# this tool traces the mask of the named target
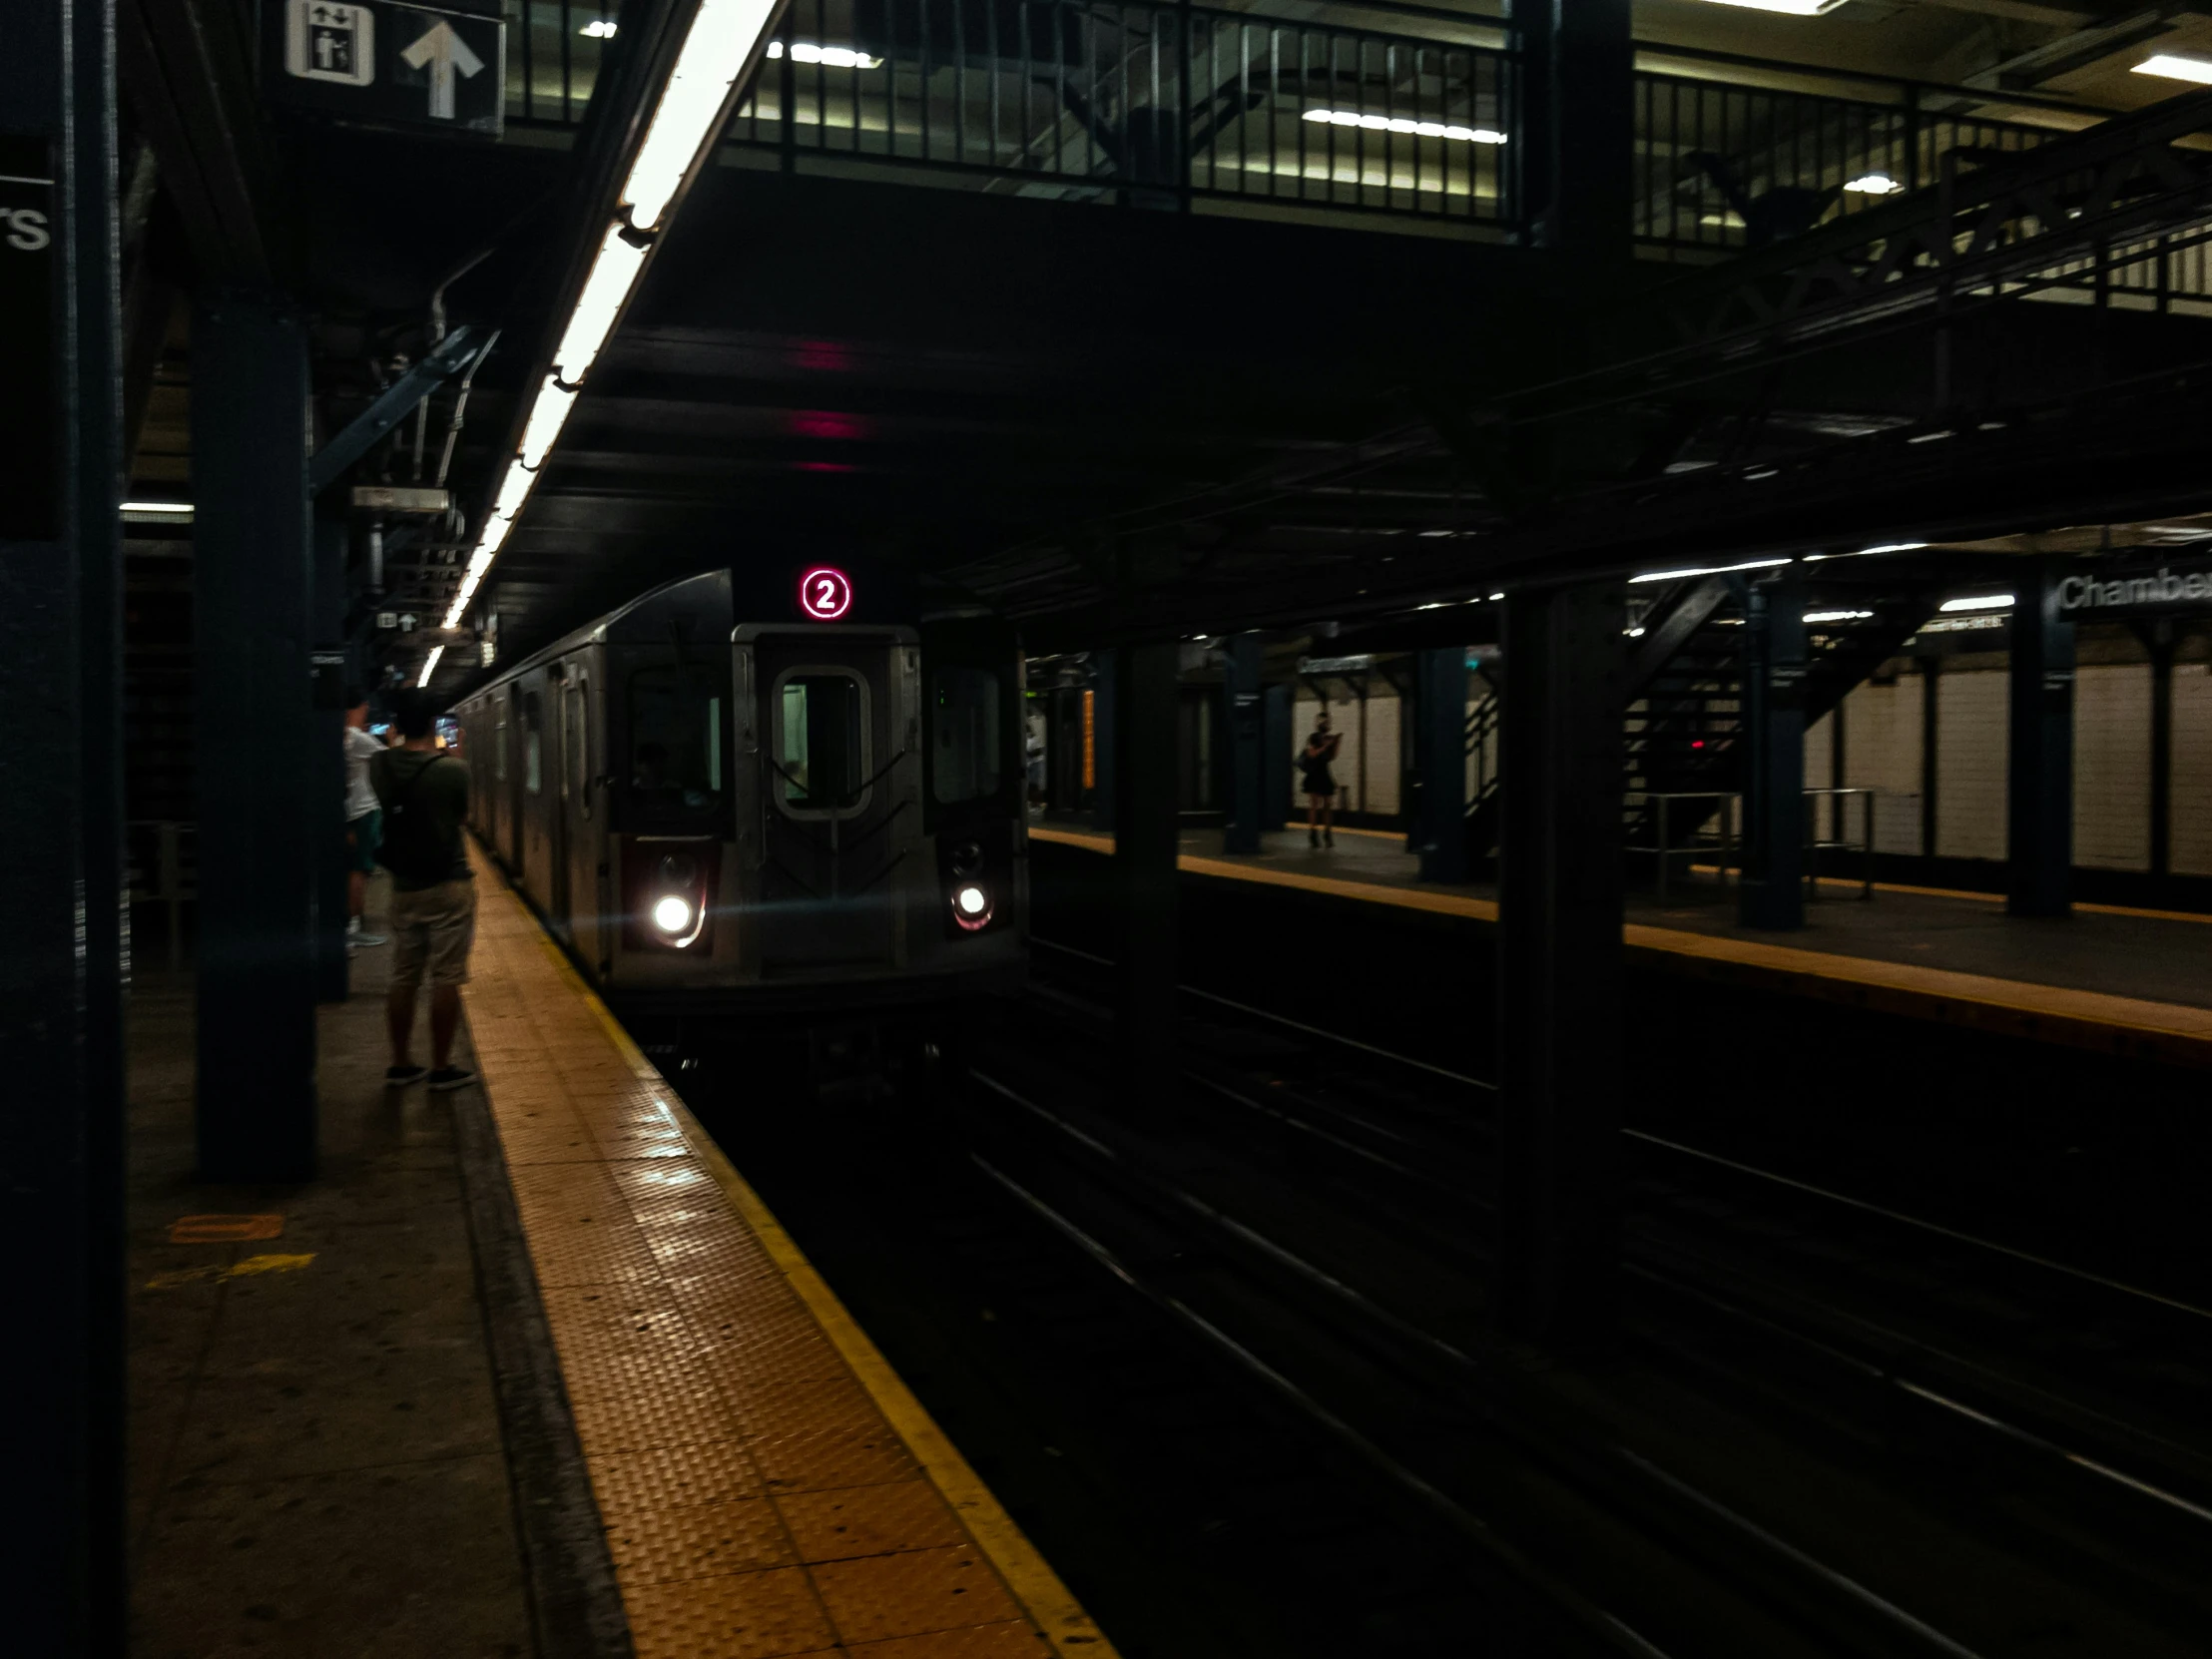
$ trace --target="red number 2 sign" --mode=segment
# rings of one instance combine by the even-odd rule
[[[852,594],[850,582],[843,572],[831,567],[813,567],[800,578],[799,597],[802,611],[814,620],[832,621],[843,616],[851,606]]]

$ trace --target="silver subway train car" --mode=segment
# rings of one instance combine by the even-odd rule
[[[1026,960],[1027,865],[1020,741],[1021,659],[1012,625],[971,603],[935,602],[890,580],[857,585],[838,569],[798,567],[760,576],[718,569],[660,587],[492,678],[458,705],[476,834],[585,972],[628,1014],[680,1022],[686,1036],[807,1028],[827,1019],[871,1020],[1020,987]]]

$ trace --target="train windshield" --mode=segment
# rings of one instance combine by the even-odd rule
[[[723,788],[723,739],[724,699],[714,671],[703,664],[641,668],[629,677],[629,784],[632,800],[655,815],[691,815],[711,811],[719,805]]]
[[[779,801],[793,816],[847,815],[864,807],[867,782],[865,694],[859,677],[839,668],[798,670],[782,679],[777,695],[774,738]]]
[[[1000,676],[991,669],[972,666],[945,666],[933,670],[930,689],[931,757],[931,789],[936,802],[948,805],[995,797],[1001,785],[1002,747],[1000,728],[1002,696]]]

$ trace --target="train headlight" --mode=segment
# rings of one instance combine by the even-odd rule
[[[667,894],[658,899],[653,905],[651,913],[654,924],[661,932],[679,940],[691,930],[694,917],[693,908],[689,901],[679,895]]]
[[[959,926],[968,931],[978,930],[989,923],[992,911],[991,899],[987,891],[978,884],[966,883],[954,888],[951,898],[954,919]]]

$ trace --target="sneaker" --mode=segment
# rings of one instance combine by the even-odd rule
[[[431,1091],[441,1092],[459,1089],[475,1082],[477,1077],[473,1070],[462,1067],[449,1066],[436,1069],[428,1074],[428,1086]]]
[[[403,1065],[394,1065],[387,1067],[384,1080],[387,1087],[402,1088],[423,1080],[429,1073],[426,1067],[412,1063]]]
[[[348,935],[347,941],[348,949],[353,950],[381,945],[387,942],[387,937],[364,932],[353,932]]]

